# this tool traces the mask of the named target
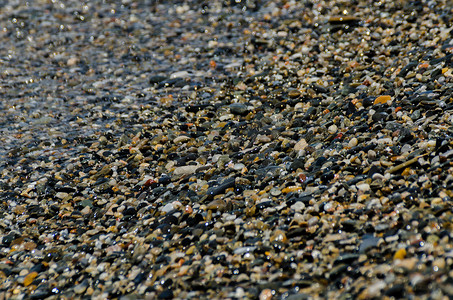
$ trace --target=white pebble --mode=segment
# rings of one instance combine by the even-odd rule
[[[354,137],[355,138],[353,138],[349,141],[348,146],[352,148],[353,147],[357,146],[358,142],[358,139]]]
[[[303,202],[299,201],[298,201],[292,205],[291,208],[292,209],[297,212],[301,212],[305,207],[305,204]]]
[[[331,134],[333,134],[337,132],[338,128],[335,124],[332,125],[328,127],[328,132]]]

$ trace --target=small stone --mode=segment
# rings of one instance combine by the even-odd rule
[[[270,191],[270,195],[274,197],[279,197],[277,196],[281,195],[281,191],[280,190],[276,188],[272,188]]]
[[[348,147],[352,148],[353,147],[357,146],[358,144],[358,139],[354,137],[354,138],[351,139],[348,143]]]
[[[432,266],[437,268],[438,269],[444,269],[446,265],[445,259],[443,258],[439,258],[435,259],[432,263]]]
[[[294,149],[294,150],[298,151],[303,150],[308,146],[308,144],[305,139],[301,139],[300,141],[295,144]]]
[[[411,257],[413,258],[399,259],[394,262],[395,266],[396,266],[409,270],[413,270],[417,264],[418,260],[416,257]]]
[[[284,231],[280,230],[275,230],[273,234],[270,239],[271,242],[278,242],[287,243],[288,241],[288,240]]]
[[[274,294],[274,292],[270,289],[266,289],[262,290],[259,296],[259,300],[271,300]]]
[[[24,245],[24,249],[28,251],[34,250],[37,246],[38,245],[34,242],[26,242]]]
[[[358,190],[363,191],[361,192],[366,192],[370,191],[370,185],[366,183],[361,183],[363,184],[358,184],[357,186]]]
[[[360,18],[353,16],[347,15],[341,16],[333,16],[329,17],[328,22],[331,24],[345,24],[354,23],[360,21]]]
[[[295,89],[290,89],[288,92],[288,96],[292,98],[296,98],[300,96],[300,94],[301,94],[299,90]]]
[[[287,187],[283,189],[282,188],[282,193],[286,194],[291,192],[295,192],[300,190],[303,189],[299,186],[289,186],[291,187]]]
[[[394,255],[394,259],[404,259],[406,257],[406,253],[407,253],[405,249],[403,248],[402,248],[397,251],[396,251]]]
[[[199,167],[195,165],[190,165],[188,166],[184,166],[178,167],[174,170],[173,174],[177,176],[181,176],[194,174],[195,172]]]
[[[234,103],[229,106],[230,110],[231,113],[237,115],[247,115],[248,113],[248,109],[247,105],[240,103]]]
[[[173,72],[170,76],[170,79],[181,78],[186,78],[190,76],[190,73],[187,71],[179,71],[174,73]]]
[[[80,60],[76,57],[72,57],[67,60],[67,65],[71,67],[71,66],[75,66],[79,61]]]
[[[391,96],[387,95],[383,95],[378,97],[374,100],[374,105],[379,104],[385,104],[392,99]]]
[[[170,211],[174,210],[174,206],[173,203],[169,203],[167,204],[161,208],[161,212],[162,211],[166,213],[170,212]]]
[[[224,211],[226,210],[228,205],[227,201],[226,201],[222,199],[217,199],[210,202],[210,203],[206,205],[206,209],[208,210],[219,211]]]
[[[337,132],[338,128],[335,124],[332,125],[328,127],[328,132],[331,134],[335,134]]]
[[[255,140],[255,143],[268,143],[272,141],[268,136],[264,135],[258,135]]]
[[[29,286],[38,275],[38,273],[36,272],[33,272],[29,273],[29,274],[25,276],[24,280],[23,285],[27,287],[28,286]]]
[[[370,160],[374,160],[375,159],[377,154],[376,153],[374,150],[368,150],[367,155]]]
[[[176,144],[178,144],[186,142],[190,140],[190,137],[182,135],[177,137],[172,141]]]
[[[74,286],[74,292],[77,294],[83,294],[86,290],[88,286],[88,283],[85,281],[83,281],[83,282],[79,284]]]
[[[299,201],[298,201],[292,205],[291,208],[292,209],[296,212],[300,212],[304,210],[305,208],[305,204],[303,202]]]

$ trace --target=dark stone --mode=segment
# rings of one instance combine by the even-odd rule
[[[173,299],[174,297],[173,291],[170,289],[168,289],[164,291],[159,294],[158,299]]]
[[[362,242],[359,247],[358,251],[360,252],[358,253],[364,253],[369,249],[376,247],[377,247],[378,243],[381,238],[373,236],[374,235],[372,235],[367,234],[363,236]]]
[[[373,121],[378,122],[383,122],[387,120],[389,116],[389,114],[385,112],[375,112],[377,113],[373,114],[372,119]]]
[[[349,254],[343,254],[338,257],[334,262],[334,265],[343,264],[350,264],[358,259],[360,255],[358,254],[353,254],[347,253]]]
[[[419,64],[417,61],[412,61],[414,62],[411,62],[401,69],[401,70],[398,75],[400,77],[404,77]]]
[[[158,75],[154,75],[149,78],[149,82],[150,84],[154,84],[159,83],[167,79],[167,77],[165,76]]]
[[[312,171],[316,171],[320,169],[325,162],[327,162],[327,158],[320,156],[322,157],[318,157],[313,163],[310,167]]]
[[[372,106],[374,103],[375,97],[365,97],[367,98],[363,99],[362,104],[365,108],[368,107]]]
[[[300,169],[304,169],[304,162],[300,159],[295,159],[291,164],[289,168],[289,171],[295,171],[300,168]]]
[[[368,172],[367,174],[370,178],[375,174],[377,173],[382,174],[384,173],[384,169],[375,165],[372,165],[372,166]]]
[[[386,292],[385,290],[385,295],[389,296],[390,297],[394,297],[398,299],[403,298],[404,298],[405,292],[405,288],[404,284],[394,284],[394,285],[390,287]]]
[[[132,216],[136,215],[137,212],[135,208],[134,207],[130,207],[126,209],[123,212],[122,211],[123,215],[128,216]]]
[[[207,194],[209,198],[211,198],[217,195],[224,193],[226,189],[230,188],[235,186],[235,178],[228,178],[221,184],[215,187],[212,187],[208,189]]]
[[[322,93],[324,94],[328,92],[329,91],[325,88],[317,84],[313,84],[312,83],[311,88],[318,93]]]
[[[234,103],[229,106],[231,114],[232,113],[238,115],[243,115],[241,116],[247,115],[249,111],[248,110],[247,105],[240,103]]]
[[[9,247],[12,242],[15,238],[14,235],[10,235],[12,234],[5,236],[2,238],[2,245],[6,247]]]

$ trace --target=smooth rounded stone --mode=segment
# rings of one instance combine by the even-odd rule
[[[248,108],[248,106],[242,103],[234,103],[229,105],[230,111],[232,114],[239,115],[247,115],[249,111]]]
[[[288,241],[288,240],[284,231],[280,230],[275,230],[270,238],[270,242],[278,242],[287,243]]]
[[[155,84],[159,83],[168,79],[168,77],[160,75],[153,75],[155,76],[150,76],[149,79],[149,83],[151,84]]]
[[[239,255],[243,255],[241,254],[252,252],[256,250],[258,248],[254,246],[244,246],[246,247],[241,247],[234,249],[233,253]]]
[[[369,151],[368,149],[367,155],[369,160],[375,160],[377,155],[375,151],[370,149]]]
[[[176,144],[184,143],[190,140],[190,137],[182,135],[177,137],[172,141]]]
[[[218,168],[222,168],[226,167],[226,165],[230,162],[230,158],[229,155],[221,155],[220,157],[219,155],[217,162],[217,166]]]
[[[435,259],[432,263],[433,268],[437,268],[437,270],[443,270],[446,266],[446,262],[444,258],[439,258]]]
[[[356,185],[358,189],[359,190],[363,192],[368,192],[372,189],[370,189],[370,185],[366,183],[361,183],[363,184],[358,184]]]
[[[367,235],[362,239],[362,240],[358,250],[360,254],[361,253],[367,253],[365,252],[372,248],[378,247],[379,245],[383,240],[383,239],[378,237]]]
[[[195,171],[200,167],[196,165],[188,165],[190,166],[186,166],[176,167],[174,171],[173,172],[174,175],[179,176],[190,175],[195,173]]]
[[[410,271],[414,269],[419,261],[416,257],[410,257],[412,258],[399,259],[395,260],[394,263],[395,266],[403,268]]]
[[[328,132],[331,134],[335,134],[338,130],[338,127],[334,124],[332,126],[331,124],[328,128]]]
[[[311,217],[307,222],[308,227],[309,226],[313,226],[317,224],[319,220],[319,217],[313,216],[315,217]]]
[[[209,188],[206,193],[208,197],[212,197],[211,198],[217,195],[224,193],[226,190],[227,189],[235,187],[235,182],[236,182],[235,178],[231,178],[231,177],[222,181],[222,183],[216,186],[212,187]]]
[[[170,79],[183,78],[187,78],[191,76],[191,74],[187,71],[177,71],[179,72],[175,72],[170,75]]]
[[[276,188],[272,188],[270,191],[270,195],[274,197],[277,197],[281,195],[282,193],[280,189]]]
[[[380,96],[375,99],[373,104],[375,105],[378,104],[385,104],[389,103],[392,99],[393,98],[389,95],[383,95],[381,96]]]
[[[304,210],[305,208],[305,204],[303,202],[299,201],[297,201],[297,202],[292,205],[291,204],[291,209],[295,211],[296,212],[300,212]]]
[[[406,249],[402,248],[395,252],[395,253],[393,258],[396,259],[404,259],[406,257],[407,253]]]
[[[348,142],[348,147],[356,147],[358,144],[358,139],[354,137]],[[368,150],[371,151],[373,150]]]
[[[36,272],[31,272],[29,273],[24,277],[23,284],[25,287],[29,286],[34,280],[38,275],[38,273]]]
[[[83,294],[86,290],[88,286],[88,284],[87,280],[84,280],[82,283],[75,285],[73,289],[74,291],[74,293],[79,294]]]
[[[296,98],[300,96],[301,94],[301,92],[299,90],[295,89],[289,89],[288,94],[288,96],[292,98]]]
[[[255,143],[268,143],[272,141],[271,138],[265,135],[258,135],[255,140]]]
[[[173,204],[174,203],[169,203],[164,206],[160,208],[160,210],[166,213],[167,213],[175,209],[175,208]]]
[[[237,171],[243,170],[245,167],[246,166],[242,163],[236,163],[235,165],[234,163],[233,169]],[[240,184],[239,182],[238,184]]]
[[[270,289],[264,289],[260,292],[259,299],[260,300],[271,300],[273,298],[274,292]]]
[[[219,211],[226,211],[231,206],[230,202],[226,201],[223,199],[217,199],[210,202],[206,205],[206,209],[208,210]]]
[[[294,150],[298,151],[303,150],[308,146],[308,144],[305,139],[303,139],[299,140],[296,144],[295,143]]]

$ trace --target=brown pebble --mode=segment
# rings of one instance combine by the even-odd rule
[[[36,272],[32,272],[25,276],[25,277],[23,285],[27,287],[28,286],[29,286],[38,275],[38,273]]]
[[[26,242],[24,245],[24,249],[29,251],[34,250],[37,246],[37,244],[33,242]]]

